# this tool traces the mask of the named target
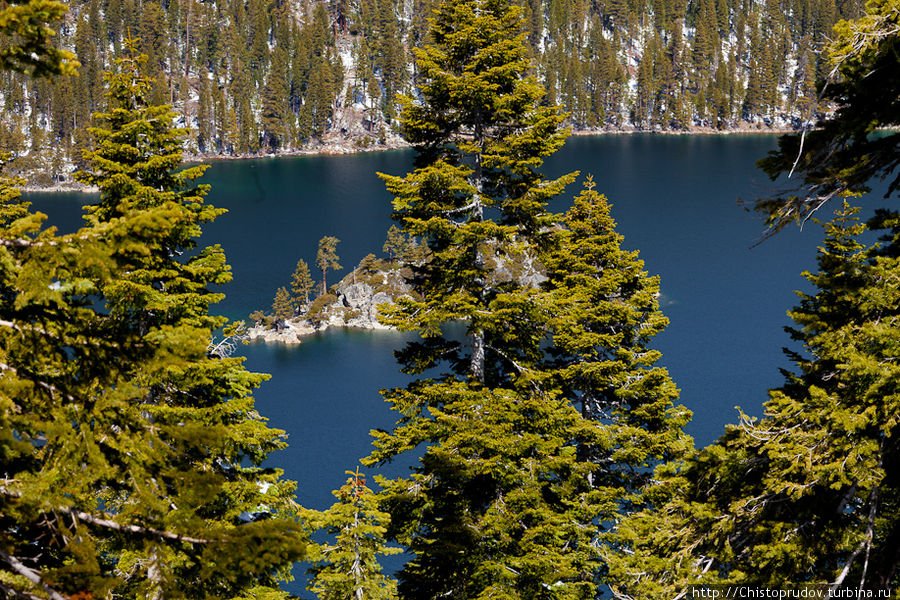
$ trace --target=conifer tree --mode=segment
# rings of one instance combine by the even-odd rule
[[[325,236],[319,241],[316,260],[316,264],[322,273],[322,294],[327,293],[327,289],[326,275],[328,270],[342,270],[336,250],[337,244],[341,241],[333,236]]]
[[[410,244],[404,235],[401,229],[395,225],[391,225],[387,233],[387,237],[382,249],[382,251],[388,254],[388,258],[390,262],[396,261],[401,262],[405,259],[405,255]]]
[[[626,501],[634,507],[641,503],[637,495],[648,484],[654,466],[681,457],[692,448],[692,439],[681,431],[690,418],[690,412],[674,403],[679,393],[665,368],[655,365],[662,355],[649,344],[669,323],[658,307],[659,278],[648,276],[637,253],[621,249],[623,237],[617,233],[606,198],[594,191],[594,183],[589,176],[585,190],[575,198],[573,207],[566,213],[552,249],[543,256],[548,279],[542,301],[555,316],[545,370],[566,398],[579,407],[584,418],[603,423],[604,441],[600,446],[580,449],[581,454],[602,467],[592,474],[594,485],[609,495],[606,501],[618,511]],[[603,521],[611,521],[616,513],[606,514]]]
[[[821,584],[833,589],[874,590],[895,588],[900,574],[900,525],[894,500],[898,493],[897,453],[900,367],[896,364],[896,343],[900,322],[900,291],[895,280],[900,268],[897,257],[878,256],[877,248],[865,246],[858,240],[864,229],[846,203],[826,229],[826,238],[818,257],[818,272],[805,274],[815,292],[799,294],[801,304],[789,313],[796,326],[787,329],[794,340],[802,343],[802,351],[788,351],[796,370],[784,371],[785,383],[765,402],[765,416],[758,420],[741,413],[739,425],[730,426],[719,441],[690,459],[680,471],[661,471],[658,498],[669,498],[664,504],[623,524],[620,534],[638,551],[622,557],[612,572],[621,592],[636,597],[672,597],[694,582],[736,583],[771,586],[787,582]]]
[[[273,300],[272,309],[276,319],[276,326],[280,329],[285,326],[285,322],[293,316],[295,312],[293,299],[285,287],[279,287]]]
[[[310,559],[314,565],[310,570],[312,577],[308,589],[313,592],[322,600],[391,600],[396,597],[396,581],[384,575],[378,561],[379,556],[400,553],[400,549],[387,546],[384,539],[390,516],[378,508],[377,496],[366,484],[366,478],[358,470],[346,472],[350,476],[345,485],[332,493],[339,501],[326,511],[306,513],[312,530],[323,530],[335,538],[331,542],[312,545]]]
[[[310,272],[308,265],[303,259],[299,259],[291,278],[291,290],[295,301],[299,304],[307,304],[309,301],[309,295],[314,289],[315,285]]]
[[[289,139],[288,134],[290,130],[289,113],[287,102],[289,97],[288,59],[287,50],[280,44],[273,53],[271,66],[262,95],[261,125],[266,146],[273,150],[286,146]]]
[[[545,204],[575,178],[573,173],[548,182],[536,171],[544,158],[561,147],[566,133],[559,128],[562,118],[555,109],[540,105],[544,93],[534,76],[521,28],[521,9],[493,0],[452,4],[446,2],[437,7],[430,34],[434,42],[416,52],[423,103],[404,96],[403,128],[408,139],[417,145],[419,169],[404,177],[382,176],[395,199],[395,217],[402,222],[407,233],[427,241],[433,255],[423,282],[426,299],[422,305],[403,305],[404,314],[417,314],[414,327],[433,333],[437,323],[455,320],[465,321],[472,346],[468,370],[477,381],[485,380],[485,338],[494,335],[501,349],[503,335],[490,324],[490,303],[502,290],[489,284],[489,252],[503,250],[497,245],[508,243],[512,235],[539,237],[540,229],[549,222]]]
[[[293,484],[282,480],[279,470],[259,467],[270,451],[283,447],[281,432],[267,428],[253,407],[251,392],[265,377],[245,371],[239,358],[223,357],[211,342],[212,332],[226,323],[208,311],[221,296],[207,289],[230,278],[221,250],[216,246],[178,258],[193,248],[201,226],[221,212],[203,203],[204,188],[190,185],[203,169],[180,169],[182,131],[173,129],[170,109],[146,106],[151,83],[139,74],[139,58],[122,59],[120,72],[108,78],[110,111],[97,116],[96,145],[86,156],[89,168],[79,179],[100,187],[101,201],[89,209],[86,228],[66,237],[38,231],[39,217],[4,206],[3,241],[0,415],[4,480],[1,487],[0,581],[5,594],[33,597],[101,597],[112,594],[125,598],[232,597],[275,586],[275,577],[302,555],[304,538],[291,515]]]
[[[598,495],[588,482],[593,465],[579,457],[575,449],[599,443],[601,432],[553,388],[539,369],[548,321],[532,284],[510,273],[510,265],[535,257],[546,244],[550,220],[545,203],[575,177],[571,175],[548,181],[537,171],[545,157],[557,149],[565,137],[557,110],[540,105],[543,92],[534,77],[524,36],[521,9],[498,0],[471,0],[459,3],[443,2],[435,11],[428,45],[416,52],[423,102],[404,98],[403,129],[418,148],[417,169],[405,177],[382,176],[394,197],[395,215],[406,233],[424,241],[429,257],[412,268],[421,299],[402,298],[384,321],[400,328],[419,332],[423,337],[397,354],[405,372],[420,377],[404,388],[384,392],[401,416],[393,432],[375,432],[375,450],[367,462],[385,461],[424,443],[427,448],[412,476],[383,482],[383,504],[392,515],[390,534],[415,555],[399,574],[400,597],[482,597],[533,598],[551,589],[557,598],[591,598],[595,592],[596,559],[594,519],[599,515]],[[465,326],[466,342],[443,334],[442,326],[455,321]],[[422,376],[429,368],[440,368],[438,376]]]

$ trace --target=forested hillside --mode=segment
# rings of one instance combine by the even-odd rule
[[[388,142],[397,136],[397,92],[417,93],[414,50],[424,45],[433,0],[91,0],[71,4],[57,43],[75,53],[83,65],[78,76],[60,77],[51,82],[5,71],[0,77],[0,145],[18,157],[11,168],[29,175],[34,184],[47,185],[67,179],[87,143],[90,114],[105,107],[102,73],[112,65],[128,32],[140,39],[140,51],[147,55],[149,74],[157,79],[152,101],[174,105],[182,124],[190,129],[187,152],[211,155],[239,155],[294,150],[328,141],[352,148]],[[795,125],[810,115],[816,76],[822,76],[820,50],[836,20],[858,16],[861,0],[526,0],[528,39],[547,93],[544,103],[563,105],[575,129],[673,130]]]

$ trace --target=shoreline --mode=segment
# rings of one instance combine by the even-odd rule
[[[209,155],[186,153],[183,160],[184,164],[210,163],[216,161],[234,161],[275,159],[285,157],[308,156],[332,156],[403,150],[413,146],[401,138],[397,137],[384,144],[374,144],[366,147],[332,141],[327,141],[314,147],[298,148],[271,153],[243,154],[221,154]],[[722,130],[706,127],[698,127],[686,130],[645,130],[634,128],[608,129],[588,129],[570,130],[569,135],[575,137],[618,135],[671,135],[676,136],[783,135],[800,130],[787,127],[763,127],[738,127],[726,130]],[[74,192],[88,194],[97,194],[100,189],[71,182],[44,187],[29,185],[19,188],[22,193],[65,193]]]

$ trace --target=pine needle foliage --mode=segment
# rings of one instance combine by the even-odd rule
[[[304,538],[294,517],[293,483],[281,479],[281,471],[259,466],[269,453],[284,446],[282,432],[268,428],[253,406],[252,391],[266,376],[246,372],[239,359],[213,354],[212,332],[226,323],[208,312],[221,296],[208,288],[231,278],[220,248],[195,248],[202,224],[222,212],[201,202],[206,188],[188,185],[203,169],[180,170],[180,139],[169,108],[147,106],[151,82],[140,74],[141,59],[130,52],[110,78],[109,112],[97,115],[93,148],[86,153],[88,169],[80,178],[100,188],[101,201],[88,210],[86,227],[66,237],[39,228],[42,218],[9,203],[3,207],[2,286],[0,455],[3,463],[0,586],[12,596],[61,598],[66,596],[142,598],[212,598],[278,594],[276,581],[303,552]]]
[[[718,442],[691,458],[681,472],[664,475],[659,494],[671,499],[659,509],[625,523],[621,531],[640,551],[622,560],[615,571],[622,591],[633,597],[667,598],[695,581],[728,582],[760,585],[813,584],[837,589],[880,590],[895,588],[898,583],[900,521],[895,500],[898,493],[897,451],[900,372],[896,363],[900,325],[900,263],[858,240],[864,229],[855,216],[857,211],[846,204],[826,227],[826,239],[819,252],[817,273],[805,273],[815,292],[799,294],[801,303],[789,313],[796,325],[787,330],[803,350],[787,352],[796,369],[784,372],[785,384],[770,393],[762,420],[744,415]]]
[[[333,493],[338,501],[326,511],[308,511],[307,516],[310,527],[315,530],[323,530],[334,537],[332,542],[312,545],[309,560],[315,564],[310,570],[312,578],[308,589],[316,594],[320,600],[391,600],[396,598],[396,581],[384,575],[378,561],[378,557],[402,552],[399,548],[387,546],[384,540],[390,516],[379,509],[377,496],[366,484],[366,477],[357,470],[346,472],[350,476],[345,484]]]
[[[628,503],[630,511],[641,504],[641,492],[650,484],[654,466],[677,459],[693,448],[693,440],[682,431],[692,414],[682,406],[675,406],[679,393],[665,368],[657,365],[662,353],[651,347],[652,339],[669,324],[659,307],[659,277],[649,277],[636,251],[625,251],[607,200],[595,190],[591,177],[564,217],[551,250],[544,255],[548,281],[543,284],[546,294],[542,300],[552,315],[550,326],[552,343],[547,346],[548,356],[543,367],[550,385],[556,388],[575,406],[579,406],[583,417],[601,424],[603,440],[595,446],[579,448],[582,456],[600,467],[591,475],[593,484],[608,495],[607,504],[615,508],[603,517],[611,523]]]
[[[55,38],[56,32],[53,28],[56,24],[61,23],[67,11],[66,4],[52,0],[20,0],[5,3],[0,12],[0,34],[2,41],[0,48],[0,69],[18,71],[33,77],[49,78],[55,75],[76,75],[80,65],[72,52],[61,50]]]
[[[403,177],[383,175],[404,233],[422,241],[428,250],[410,270],[421,300],[404,298],[385,317],[385,323],[422,335],[396,354],[405,372],[418,377],[406,387],[382,392],[400,416],[392,432],[377,431],[370,463],[385,461],[420,447],[425,452],[411,476],[382,482],[382,505],[391,515],[390,535],[415,555],[399,574],[400,598],[594,598],[602,574],[600,522],[627,508],[647,478],[643,472],[659,461],[680,454],[691,441],[679,431],[689,414],[671,403],[678,394],[664,370],[651,367],[658,355],[641,346],[667,323],[658,313],[655,279],[647,278],[635,256],[618,250],[619,239],[610,218],[589,230],[604,209],[592,189],[576,201],[579,208],[562,221],[545,204],[576,177],[573,173],[548,181],[538,172],[545,158],[561,146],[566,136],[558,110],[542,105],[543,91],[534,77],[525,40],[521,8],[493,0],[474,0],[441,4],[433,14],[429,42],[417,55],[422,98],[404,100],[403,128],[419,151],[416,170]],[[620,422],[606,426],[592,408],[603,402],[598,389],[609,396],[607,408]],[[603,325],[614,324],[630,333],[602,336]],[[599,355],[609,353],[608,378],[602,381]],[[622,461],[621,470],[599,477],[611,460]],[[610,297],[591,314],[588,308],[606,291]],[[576,405],[593,393],[590,411]]]

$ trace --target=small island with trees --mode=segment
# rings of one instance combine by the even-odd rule
[[[424,262],[428,251],[413,238],[403,234],[397,226],[391,226],[382,250],[386,256],[381,258],[369,253],[347,276],[328,287],[327,274],[342,269],[337,251],[338,237],[326,236],[319,241],[315,264],[321,274],[321,281],[315,282],[306,261],[299,259],[288,285],[281,287],[276,291],[270,311],[257,310],[249,315],[250,326],[242,336],[244,340],[287,343],[299,343],[302,337],[334,327],[344,327],[364,329],[390,329],[379,320],[382,309],[394,304],[398,298],[405,296],[414,297],[418,295],[409,280],[412,273],[410,266]]]
[[[880,130],[900,126],[900,0],[870,0],[860,18],[836,25],[821,96],[841,108],[802,136],[787,136],[761,165],[773,179],[792,171],[794,190],[755,203],[773,229],[817,219],[824,232],[816,263],[791,317],[789,360],[759,419],[741,412],[719,439],[700,449],[685,431],[692,416],[652,342],[670,323],[659,307],[659,278],[648,275],[638,252],[625,250],[608,202],[589,176],[582,190],[567,191],[575,172],[548,179],[539,170],[567,138],[566,117],[540,82],[529,37],[535,19],[530,5],[498,0],[438,0],[416,52],[416,91],[399,97],[398,121],[418,154],[414,169],[402,176],[380,175],[393,198],[394,220],[382,260],[370,255],[338,283],[327,284],[341,267],[336,237],[319,240],[314,275],[304,260],[276,293],[271,312],[254,314],[257,326],[277,331],[368,322],[415,333],[395,355],[406,380],[380,392],[396,415],[391,425],[371,431],[371,453],[348,476],[325,511],[300,507],[294,482],[271,462],[288,441],[256,410],[253,394],[268,376],[251,372],[215,335],[240,327],[211,312],[231,274],[221,246],[199,246],[201,229],[224,212],[204,201],[210,186],[197,182],[205,167],[182,165],[186,130],[175,127],[177,113],[154,98],[167,89],[135,40],[126,37],[105,82],[104,108],[94,114],[77,179],[101,190],[77,232],[60,233],[20,198],[21,178],[0,177],[0,597],[30,600],[167,600],[287,600],[294,597],[280,587],[298,561],[307,560],[310,589],[322,600],[669,600],[757,589],[766,597],[886,598],[900,585],[900,210],[883,205],[865,222],[852,204],[878,178],[889,180],[887,199],[900,190],[900,132]],[[55,0],[24,0],[0,7],[0,71],[38,80],[75,73],[74,56],[54,46],[52,25],[67,9]],[[410,556],[398,572],[385,575],[380,560],[399,548]],[[713,28],[728,2],[695,5]],[[390,478],[376,473],[383,464],[408,459],[412,468]],[[550,212],[549,203],[560,196],[572,199],[564,213]]]

